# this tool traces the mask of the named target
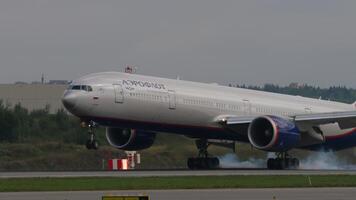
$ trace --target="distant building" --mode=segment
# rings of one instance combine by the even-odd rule
[[[70,81],[66,80],[50,80],[48,83],[48,84],[53,85],[67,85],[71,82]]]
[[[19,103],[25,108],[30,111],[38,109],[42,109],[46,107],[46,105],[50,105],[50,112],[53,113],[57,112],[58,109],[64,108],[61,102],[61,98],[63,94],[65,89],[67,88],[67,84],[56,84],[65,82],[60,82],[54,81],[53,84],[27,84],[22,82],[18,82],[15,84],[0,84],[0,100],[6,105],[13,106]]]
[[[25,85],[29,83],[25,82],[18,81],[14,83],[17,85]]]
[[[295,89],[299,87],[299,83],[295,82],[291,83],[289,85],[290,88],[295,88]]]
[[[43,83],[38,81],[34,81],[30,84],[41,84]]]
[[[301,84],[297,82],[293,82],[289,84],[290,89],[291,88],[298,89],[306,87],[306,84]]]

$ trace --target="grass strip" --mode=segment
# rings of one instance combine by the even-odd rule
[[[278,188],[315,187],[356,187],[356,176],[348,175],[316,175],[312,176],[298,175],[259,176],[254,175],[250,176],[198,176],[176,177],[108,177],[62,178],[20,178],[0,179],[0,192],[36,191],[66,191],[111,190],[137,190],[160,189],[194,189],[227,188]]]

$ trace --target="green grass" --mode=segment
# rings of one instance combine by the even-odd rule
[[[356,176],[347,175],[309,176],[296,175],[288,176],[281,176],[201,176],[193,177],[189,176],[185,177],[142,177],[106,178],[102,177],[98,178],[22,178],[0,179],[0,192],[34,191],[72,191],[95,190],[134,190],[157,189],[197,189],[220,188],[275,188],[279,187],[283,188],[306,187],[356,187]]]
[[[102,143],[98,151],[89,151],[82,145],[61,142],[59,141],[44,141],[17,143],[0,143],[0,171],[75,171],[102,170],[107,168],[107,160],[113,158],[122,158],[126,157],[125,152],[106,145],[105,143]],[[198,154],[193,140],[180,135],[170,134],[158,134],[154,145],[150,148],[140,151],[141,157],[141,164],[137,166],[137,169],[173,169],[186,168],[186,162],[188,157],[194,157]],[[248,144],[240,143],[236,145],[237,149],[237,155],[240,161],[244,161],[252,158],[257,159],[266,159],[268,153],[254,149]],[[356,148],[336,152],[337,158],[343,163],[352,164],[356,164],[356,156],[355,158]],[[231,150],[215,146],[209,147],[209,153],[214,156],[222,156],[232,152]],[[302,160],[308,156],[310,152],[298,150],[293,150],[290,154]]]

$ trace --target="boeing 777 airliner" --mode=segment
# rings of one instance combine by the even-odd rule
[[[109,143],[117,149],[126,150],[141,150],[150,147],[154,142],[156,133],[175,133],[196,139],[196,145],[200,154],[195,158],[189,158],[187,164],[190,169],[199,169],[218,168],[219,160],[208,155],[207,147],[211,144],[215,144],[227,146],[236,142],[250,143],[254,148],[269,152],[276,152],[277,158],[267,160],[267,168],[272,169],[298,168],[299,161],[288,154],[289,150],[295,148],[315,150],[324,149],[339,150],[356,146],[356,113],[355,104],[347,104],[329,101],[250,90],[209,84],[116,72],[104,72],[88,75],[73,81],[64,94],[62,101],[67,110],[82,120],[83,124],[87,125],[90,135],[87,145],[87,149],[97,149],[98,145],[93,129],[98,125],[106,127],[106,136]]]

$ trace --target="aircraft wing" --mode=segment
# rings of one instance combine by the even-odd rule
[[[309,126],[309,127],[327,124],[337,123],[341,129],[356,128],[356,111],[344,111],[342,112],[336,112],[308,114],[303,114],[291,116],[290,115],[287,119],[294,121],[296,125],[304,127]],[[248,126],[257,116],[223,116],[218,119],[219,123],[225,126]]]
[[[321,125],[325,124],[338,123],[340,128],[343,129],[353,128],[356,127],[356,111],[346,111],[344,112],[338,112],[324,113],[308,114],[304,114],[293,116],[294,120],[297,124],[301,123],[305,123],[315,125]]]

